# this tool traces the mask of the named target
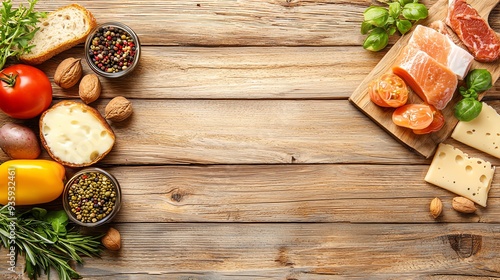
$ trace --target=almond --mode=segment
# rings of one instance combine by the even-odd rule
[[[443,207],[442,202],[439,198],[435,197],[431,202],[429,208],[431,214],[435,219],[441,215]]]
[[[81,64],[81,59],[71,58],[71,57],[64,60],[60,63],[56,69],[54,76],[54,82],[59,86],[64,89],[68,89],[76,85],[82,76],[83,72]]]
[[[470,200],[464,197],[454,197],[452,203],[452,207],[457,211],[463,213],[474,213],[477,209],[473,201]]]
[[[98,99],[101,93],[101,84],[99,79],[97,75],[95,74],[88,74],[84,76],[80,82],[79,87],[79,95],[82,101],[87,104],[93,102]]]

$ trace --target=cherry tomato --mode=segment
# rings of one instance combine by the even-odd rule
[[[18,64],[7,67],[0,72],[0,109],[8,115],[14,118],[23,119],[33,118],[39,115],[49,107],[52,101],[52,86],[47,76],[40,69],[28,65]]]
[[[425,128],[421,129],[413,129],[414,134],[426,134],[438,131],[443,127],[445,123],[445,119],[444,116],[441,111],[437,110],[434,106],[429,105],[431,108],[433,115],[433,120],[431,124]]]
[[[379,106],[384,107],[390,107],[397,108],[407,103],[408,97],[408,89],[405,82],[398,76],[391,72],[389,72],[384,74],[378,78],[370,82],[368,89],[369,95],[372,101]]]
[[[433,112],[430,106],[426,104],[408,104],[398,108],[393,112],[392,119],[395,124],[399,126],[406,127],[412,129],[423,129],[427,127],[432,123],[433,119]]]

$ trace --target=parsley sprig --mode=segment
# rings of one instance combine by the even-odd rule
[[[100,241],[100,236],[90,236],[84,235],[78,232],[73,228],[67,229],[68,221],[68,217],[64,210],[54,211],[47,211],[41,208],[35,208],[23,213],[18,213],[12,216],[8,206],[3,206],[0,210],[0,246],[9,249],[14,245],[16,258],[19,253],[25,255],[26,260],[25,271],[30,279],[37,279],[44,272],[50,280],[50,268],[54,268],[58,274],[60,280],[68,280],[82,277],[69,265],[72,260],[78,263],[83,263],[82,256],[94,257],[99,255],[102,249]]]
[[[38,30],[36,26],[40,18],[46,17],[46,13],[35,11],[34,7],[38,0],[28,0],[29,7],[20,4],[18,8],[13,8],[11,0],[4,0],[0,9],[0,71],[6,63],[8,58],[18,58],[23,54],[27,53],[35,46],[28,44]]]

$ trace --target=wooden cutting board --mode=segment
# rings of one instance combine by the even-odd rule
[[[449,137],[458,121],[454,116],[453,107],[461,98],[460,94],[456,91],[453,99],[442,112],[446,120],[444,127],[439,131],[434,133],[423,135],[416,135],[409,129],[396,126],[392,121],[391,115],[394,109],[390,108],[382,108],[372,103],[368,93],[368,85],[371,80],[390,70],[395,60],[404,47],[407,43],[413,31],[413,30],[401,37],[367,76],[349,98],[350,102],[395,138],[412,150],[428,158],[433,155],[437,145]],[[433,5],[429,10],[429,14],[427,19],[418,23],[427,26],[431,23],[437,20],[445,20],[447,13],[448,0],[440,0]],[[468,3],[476,9],[483,18],[487,19],[490,13],[500,0],[477,0],[473,1],[469,0]],[[500,75],[500,62],[488,63],[481,63],[474,61],[470,69],[483,68],[487,69],[492,73],[493,83],[496,82]],[[410,93],[408,103],[423,103],[415,93]]]

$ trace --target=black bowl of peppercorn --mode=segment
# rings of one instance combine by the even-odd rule
[[[90,68],[98,75],[108,78],[116,78],[124,76],[133,71],[138,64],[141,52],[141,48],[139,38],[133,30],[125,24],[117,22],[109,22],[97,26],[89,35],[86,40],[85,47],[85,58]]]
[[[92,167],[86,168],[78,172],[69,179],[65,185],[63,193],[63,206],[71,221],[79,225],[89,227],[94,227],[102,225],[112,220],[119,210],[121,205],[121,190],[118,182],[114,176],[107,172],[99,168]]]

